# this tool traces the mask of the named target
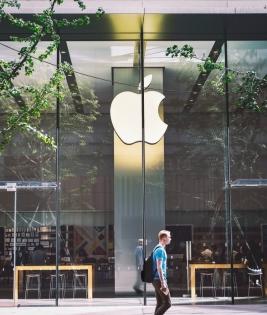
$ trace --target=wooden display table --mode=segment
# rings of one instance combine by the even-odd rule
[[[28,266],[16,266],[15,275],[14,299],[17,300],[18,298],[18,293],[19,273],[21,271],[55,271],[57,266],[53,265],[46,265],[34,266],[30,266],[26,265]],[[88,294],[88,299],[92,299],[93,278],[93,269],[92,265],[60,265],[59,267],[58,265],[58,270],[71,270],[75,271],[80,270],[87,270],[87,274],[88,280],[87,278]]]
[[[196,280],[195,282],[196,276],[196,269],[231,269],[231,264],[229,263],[194,263],[189,265],[190,267],[190,282],[191,294],[191,298],[196,297]],[[240,263],[234,263],[233,266],[234,269],[244,269],[248,267],[244,264]]]

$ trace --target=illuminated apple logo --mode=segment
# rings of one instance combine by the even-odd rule
[[[113,99],[110,110],[111,120],[115,131],[119,138],[126,144],[131,144],[142,141],[142,105],[141,94],[126,91],[119,94]],[[164,95],[156,91],[149,91],[144,93],[144,106],[145,128],[145,142],[152,144],[157,143],[163,136],[168,126],[160,118],[158,109],[160,104],[165,97]],[[150,84],[152,80],[152,75],[149,75],[144,78],[144,88],[146,89]],[[141,89],[139,83],[139,91]]]

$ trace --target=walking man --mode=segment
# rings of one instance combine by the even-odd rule
[[[170,244],[171,238],[170,231],[165,230],[161,230],[158,235],[159,243],[154,249],[153,254],[153,271],[155,275],[152,283],[155,289],[155,293],[157,302],[155,311],[154,315],[161,315],[165,313],[171,306],[171,301],[169,289],[167,283],[167,256],[165,248],[166,245]]]

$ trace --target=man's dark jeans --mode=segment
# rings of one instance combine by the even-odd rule
[[[166,296],[161,290],[161,284],[160,280],[154,280],[153,283],[152,283],[155,289],[155,292],[157,303],[154,315],[161,315],[165,313],[171,306],[171,303],[170,294],[169,292]]]

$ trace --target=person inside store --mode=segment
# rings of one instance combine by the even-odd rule
[[[136,293],[136,294],[141,295],[143,292],[143,284],[141,278],[141,273],[143,266],[144,261],[143,246],[143,239],[138,239],[138,243],[135,249],[135,253],[134,254],[135,258],[136,274],[136,279],[133,288]]]
[[[226,261],[225,254],[225,247],[224,243],[219,243],[218,245],[214,245],[212,249],[213,253],[213,261],[216,263],[224,263]]]
[[[77,252],[74,260],[76,264],[93,264],[93,265],[97,263],[97,262],[96,258],[91,255],[91,257],[88,253],[84,248],[80,248]],[[101,263],[101,260],[103,263],[107,263],[107,260],[104,258],[100,258],[98,261],[98,263]]]
[[[211,262],[213,259],[213,254],[212,247],[205,243],[205,242],[202,244],[202,248],[200,253],[201,259],[202,261],[207,262]]]
[[[16,252],[16,266],[22,266],[27,264],[29,259],[29,255],[25,247],[19,247]],[[14,263],[14,259],[13,250],[12,252],[11,264],[12,268]]]
[[[41,244],[37,246],[36,246],[33,252],[32,251],[31,260],[32,265],[45,265],[46,263],[46,253],[43,246]]]
[[[53,245],[50,249],[50,253],[47,255],[46,260],[46,264],[49,265],[56,265],[56,249]]]
[[[29,254],[26,248],[25,247],[21,247],[18,253],[18,261],[17,265],[27,265],[29,261]]]
[[[244,249],[242,243],[241,244],[238,240],[235,244],[234,242],[233,249],[233,259],[234,263],[241,263],[243,262],[245,258]]]
[[[75,263],[78,264],[85,264],[89,262],[90,260],[86,251],[84,248],[80,248],[77,253],[75,259]]]
[[[4,279],[4,278],[6,279],[6,283],[9,284],[11,281],[12,283],[13,275],[13,261],[11,260],[11,256],[7,257],[4,257],[4,259],[1,265],[1,278]]]
[[[12,250],[11,255],[11,256],[5,258],[3,265],[1,269],[2,273],[7,279],[7,283],[9,283],[11,279],[12,282],[14,263],[14,253]],[[22,266],[27,264],[28,262],[28,253],[24,247],[18,247],[16,251],[16,266]]]

